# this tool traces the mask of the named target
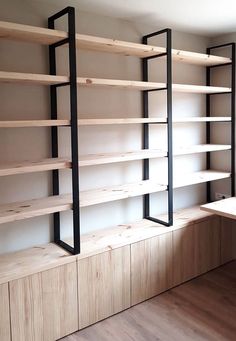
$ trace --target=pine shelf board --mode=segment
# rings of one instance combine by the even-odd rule
[[[156,117],[158,118],[110,118],[112,119],[106,118],[99,118],[83,119],[79,119],[79,126],[99,125],[103,125],[122,124],[134,124],[153,123],[167,123],[167,119],[165,118],[160,118]]]
[[[79,167],[83,167],[90,166],[106,164],[124,162],[138,160],[167,157],[167,151],[163,150],[153,149],[139,150],[120,153],[120,152],[93,154],[84,155],[79,157]],[[71,164],[70,160],[61,158],[50,158],[48,159],[37,160],[31,161],[24,161],[16,163],[12,163],[0,164],[0,176],[7,176],[11,175],[22,174],[45,171],[65,169],[71,168]],[[223,145],[204,144],[200,145],[196,145],[187,147],[181,147],[174,149],[174,156],[199,153],[218,151],[230,150],[232,146],[228,145]]]
[[[200,209],[204,211],[222,216],[228,218],[236,220],[236,197],[231,197],[229,198],[217,201],[203,205],[200,206]]]
[[[203,183],[210,181],[213,181],[228,178],[232,175],[228,172],[224,172],[212,170],[203,170],[205,171],[200,171],[192,173],[184,173],[182,179],[180,176],[173,179],[174,188],[179,188],[192,185]],[[166,184],[166,180],[161,183]]]
[[[113,87],[125,89],[138,90],[149,90],[162,89],[166,88],[166,83],[152,82],[135,81],[125,80],[103,79],[97,78],[93,78],[77,77],[77,84],[81,86],[94,87],[109,87],[113,88]],[[204,86],[198,85],[174,84],[173,83],[172,88],[174,92],[195,93],[209,94],[216,93],[220,93],[231,92],[231,88],[225,87]]]
[[[229,122],[231,121],[231,117],[227,116],[217,116],[213,117],[187,117],[173,118],[173,123],[189,123],[194,122],[199,123],[204,122]]]
[[[53,85],[58,84],[65,83],[69,81],[69,78],[66,76],[58,76],[42,74],[22,73],[14,72],[0,71],[0,82],[9,83],[29,84],[42,85]]]
[[[93,78],[77,77],[77,83],[79,86],[96,87],[106,87],[127,89],[136,90],[150,90],[161,89],[166,87],[166,83],[136,81],[122,80],[107,79]],[[58,76],[41,74],[23,73],[12,72],[0,71],[0,82],[13,83],[27,84],[44,85],[52,85],[66,83],[70,80],[67,76]],[[205,86],[195,85],[177,84],[173,84],[172,87],[174,92],[197,93],[202,93],[206,94],[231,92],[231,89],[227,87],[221,87]]]
[[[32,173],[34,172],[49,171],[51,170],[71,168],[71,163],[70,161],[66,159],[56,158],[51,158],[49,159],[45,159],[34,161],[24,161],[16,163],[11,162],[11,163],[4,164],[0,164],[0,176],[5,176],[19,174]]]
[[[15,252],[0,255],[0,284],[27,276],[59,266],[73,262],[79,259],[94,255],[146,239],[154,237],[186,226],[206,219],[213,214],[199,210],[199,205],[174,212],[174,223],[172,227],[167,227],[145,219],[131,223],[123,224],[84,235],[81,236],[81,254],[76,256],[71,255],[66,251],[53,243],[46,244]],[[160,219],[165,219],[167,216],[159,216]]]
[[[96,51],[121,54],[131,56],[135,56],[143,58],[167,52],[165,48],[156,46],[128,42],[112,39],[93,36],[80,34],[76,34],[76,44],[78,49],[82,49]],[[13,23],[0,21],[0,38],[41,44],[48,45],[55,43],[63,39],[67,38],[68,34],[62,31]],[[192,52],[174,49],[172,49],[172,57],[174,61],[206,66],[229,63],[231,59],[223,57]]]
[[[68,120],[15,120],[9,121],[3,120],[5,121],[0,121],[0,128],[16,128],[35,127],[43,127],[62,126],[68,126],[70,125],[70,121]]]
[[[186,146],[182,147],[174,148],[173,152],[174,156],[191,154],[208,152],[219,151],[231,150],[231,145],[210,144],[198,144],[200,145]]]

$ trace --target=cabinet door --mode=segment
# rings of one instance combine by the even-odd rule
[[[199,275],[208,271],[220,265],[220,217],[210,217],[210,218],[199,223],[195,224],[195,243],[196,241],[195,250],[195,255],[197,274]]]
[[[173,284],[178,285],[197,276],[196,259],[195,260],[196,254],[195,229],[196,229],[195,225],[191,225],[180,229],[173,231]]]
[[[172,232],[170,232],[159,236],[135,243],[131,245],[131,290],[132,296],[131,303],[134,305],[158,294],[172,287],[173,258],[172,237]]]
[[[78,282],[79,304],[79,329],[83,328],[118,312],[130,307],[130,246],[126,246],[121,248],[116,249],[83,259],[78,260]]]
[[[78,330],[77,286],[76,265],[76,261],[69,264],[16,280],[10,282],[10,305],[12,333],[12,341],[24,341],[28,340],[53,341],[66,335]]]
[[[10,341],[10,324],[9,305],[9,298],[8,283],[4,284],[1,284],[0,287],[0,340],[3,341]]]
[[[236,221],[228,218],[221,217],[221,264],[227,263],[228,262],[234,259],[234,248],[236,248]]]

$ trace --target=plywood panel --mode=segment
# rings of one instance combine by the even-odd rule
[[[236,221],[232,219],[221,217],[221,264],[223,264],[230,261],[234,259],[233,253],[234,249],[234,238],[233,234],[234,230],[236,227]]]
[[[130,246],[126,246],[121,248],[83,259],[78,260],[78,281],[79,303],[79,329],[83,328],[118,312],[130,307]]]
[[[132,297],[131,299],[132,305],[136,304],[160,293],[168,289],[172,286],[173,258],[172,251],[173,253],[172,244],[172,232],[171,232],[133,244],[131,246],[131,293]]]
[[[195,250],[195,255],[197,271],[197,274],[201,274],[210,270],[220,265],[220,217],[212,217],[205,221],[195,224],[195,241],[196,245]]]
[[[1,285],[0,286],[0,340],[3,341],[9,341],[11,340],[10,333],[10,325],[9,306],[9,298],[8,283],[6,283]]]
[[[195,250],[196,246],[195,237],[195,225],[193,224],[184,228],[173,231],[173,285],[177,285],[186,281],[196,276],[197,272],[195,259],[195,255],[196,251]]]
[[[76,262],[63,266],[17,280],[10,282],[10,304],[11,314],[12,336],[12,341],[41,340],[53,341],[75,331],[78,329],[77,293],[76,292]]]

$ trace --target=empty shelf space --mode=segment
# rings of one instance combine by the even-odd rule
[[[12,72],[0,71],[0,82],[13,83],[42,85],[51,85],[65,83],[69,81],[69,78],[66,76],[56,76],[52,75],[40,74],[24,73]]]
[[[231,219],[235,219],[236,215],[236,198],[234,197],[230,197],[232,198],[229,198],[221,200],[203,205],[200,206],[200,209],[204,211],[223,216]]]
[[[70,125],[70,121],[68,120],[15,120],[9,121],[3,120],[5,121],[0,121],[0,128],[16,128],[35,127],[43,127],[62,126],[68,126]]]
[[[208,152],[219,151],[229,150],[231,149],[231,145],[210,144],[201,144],[199,145],[187,146],[175,148],[173,153],[175,156],[182,155],[191,154]]]
[[[222,116],[220,117],[216,116],[214,117],[187,117],[173,118],[173,123],[189,123],[194,122],[198,123],[205,122],[231,122],[231,117],[227,116]]]
[[[218,180],[228,178],[231,176],[231,173],[212,170],[203,170],[205,171],[200,171],[192,173],[182,173],[184,174],[177,176],[179,177],[174,177],[173,181],[174,185],[174,188],[178,188],[196,184],[204,183],[210,181]]]
[[[69,160],[57,158],[53,158],[49,159],[46,159],[34,161],[25,161],[16,163],[0,164],[0,176],[5,176],[9,175],[20,174],[36,172],[46,171],[58,169],[63,169],[70,168],[71,164]]]
[[[79,119],[79,124],[80,126],[93,125],[102,125],[129,124],[133,124],[152,123],[167,123],[167,119],[165,118],[110,118],[112,119],[106,118],[92,118],[90,119]]]
[[[167,52],[166,49],[162,47],[122,41],[113,39],[80,34],[76,34],[76,44],[78,49],[83,49],[87,50],[121,54],[140,57],[142,58],[156,55]],[[14,40],[36,43],[47,45],[55,43],[63,39],[67,38],[68,34],[62,31],[19,24],[0,21],[0,38]],[[172,57],[174,61],[206,66],[221,64],[225,64],[232,61],[228,58],[222,57],[186,51],[174,49],[172,49]]]
[[[39,199],[26,200],[26,201],[4,204],[0,206],[0,224],[10,222],[16,221],[20,220],[39,216],[68,210],[71,209],[72,205],[71,196],[69,195],[62,195],[58,196],[53,196],[45,198]]]
[[[107,79],[93,78],[77,77],[77,84],[81,86],[94,87],[106,87],[139,90],[149,90],[162,89],[166,88],[166,84],[157,82],[147,82],[139,81],[121,80]],[[57,76],[41,74],[21,73],[0,71],[0,82],[41,85],[49,85],[67,83],[70,79],[66,76]],[[221,87],[205,86],[195,85],[177,84],[173,84],[172,87],[174,92],[197,93],[205,93],[205,94],[230,92],[232,90],[227,87]]]

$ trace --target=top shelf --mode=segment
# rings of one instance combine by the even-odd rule
[[[76,34],[76,42],[77,48],[87,50],[121,54],[129,56],[135,56],[143,58],[158,55],[166,52],[166,48],[155,46],[135,43],[116,40],[112,39],[80,34]],[[63,39],[65,39],[68,35],[67,33],[62,31],[43,28],[13,23],[0,21],[0,38],[48,45],[58,42]],[[226,64],[231,62],[231,59],[223,57],[198,53],[180,50],[172,49],[172,57],[174,61],[205,66],[210,66],[220,64]]]

